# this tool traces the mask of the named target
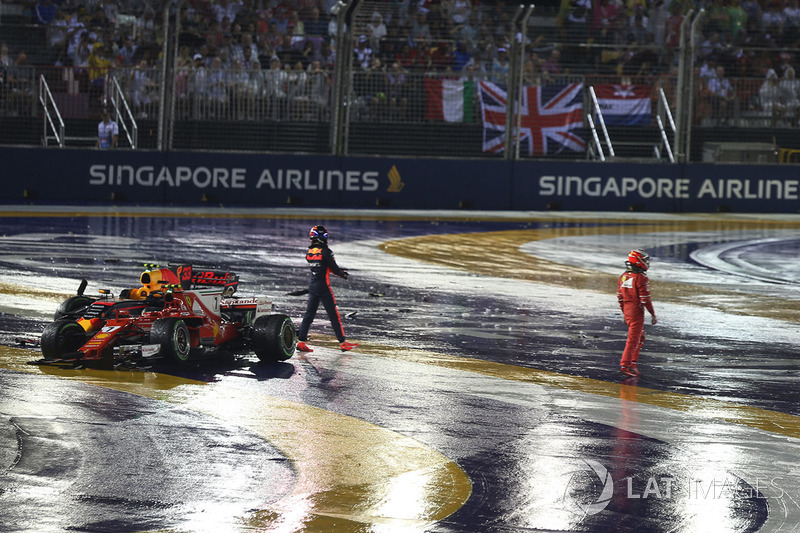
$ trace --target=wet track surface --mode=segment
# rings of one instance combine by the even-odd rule
[[[42,212],[8,208],[0,220],[0,343],[0,531],[520,531],[800,531],[800,440],[797,346],[800,296],[797,284],[799,217],[547,214],[527,213],[442,213],[434,220],[424,213],[200,210],[195,213],[158,209],[86,211],[54,208]],[[270,366],[251,356],[228,356],[178,367],[157,363],[145,370],[69,370],[25,364],[40,356],[18,342],[37,337],[57,306],[86,277],[91,291],[135,287],[143,263],[183,262],[231,269],[241,276],[240,295],[272,297],[277,309],[300,321],[306,298],[286,294],[306,287],[305,245],[309,226],[326,224],[338,262],[352,272],[349,280],[332,280],[348,338],[361,344],[354,352],[340,353],[322,312],[311,329],[313,351]],[[651,281],[659,325],[647,327],[640,379],[621,381],[617,365],[626,335],[614,289],[628,249],[643,246],[653,257]]]

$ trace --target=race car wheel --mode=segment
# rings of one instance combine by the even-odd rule
[[[150,343],[160,345],[160,352],[164,358],[180,363],[188,361],[191,349],[191,342],[189,330],[184,321],[177,318],[171,317],[156,320],[153,324],[150,333]]]
[[[81,295],[75,295],[60,303],[54,315],[54,320],[58,320],[74,314],[77,318],[78,313],[86,308],[93,303],[93,299],[87,296]]]
[[[297,342],[297,330],[290,317],[281,314],[277,315],[266,315],[258,317],[253,325],[252,342],[252,347],[259,360],[267,362],[274,362],[287,360],[294,354]]]
[[[66,354],[77,351],[86,341],[87,337],[86,332],[82,326],[73,320],[58,320],[47,325],[43,330],[40,341],[40,346],[43,356],[47,359],[53,359],[58,358]]]

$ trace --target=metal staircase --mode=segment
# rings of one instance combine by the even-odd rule
[[[42,144],[47,147],[52,143],[62,148],[69,144],[84,145],[96,141],[97,137],[77,136],[67,136],[66,131],[66,125],[62,114],[44,75],[39,76],[39,101],[43,111],[43,127]],[[121,138],[126,140],[131,149],[136,149],[138,145],[138,125],[116,77],[107,75],[104,85],[106,89],[104,97],[104,103],[119,126]]]

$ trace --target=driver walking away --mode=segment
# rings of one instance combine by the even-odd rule
[[[333,253],[327,245],[328,233],[325,227],[321,225],[315,225],[309,232],[310,243],[307,252],[306,259],[311,270],[311,276],[309,286],[309,296],[305,313],[298,334],[297,350],[308,353],[313,351],[306,343],[310,326],[314,319],[320,302],[322,302],[339,343],[342,351],[349,351],[356,347],[358,343],[349,343],[345,339],[340,316],[330,283],[330,273],[334,274],[345,279],[349,277],[348,272],[337,265]]]
[[[652,325],[656,324],[657,320],[651,300],[649,281],[646,273],[650,264],[650,257],[644,250],[631,250],[626,263],[627,270],[620,276],[618,283],[618,301],[628,328],[627,342],[621,358],[621,371],[624,375],[634,377],[640,375],[637,364],[640,352],[645,341],[644,326],[644,309],[648,311],[652,318]]]

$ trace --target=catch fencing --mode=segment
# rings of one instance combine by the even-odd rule
[[[309,32],[296,36],[286,29],[281,42],[270,40],[270,20],[261,14],[231,33],[190,24],[193,7],[186,2],[162,4],[150,15],[157,48],[127,67],[112,64],[100,69],[75,64],[37,44],[57,42],[59,28],[33,24],[22,16],[0,18],[0,34],[10,42],[10,57],[26,47],[36,64],[4,65],[0,90],[0,119],[6,131],[36,130],[35,134],[1,136],[2,144],[29,143],[32,137],[47,143],[48,131],[36,85],[44,80],[66,125],[66,143],[89,145],[102,109],[110,106],[117,122],[134,122],[139,135],[136,149],[324,154],[329,155],[454,157],[511,160],[625,160],[669,163],[691,161],[794,162],[800,146],[796,135],[800,89],[792,74],[797,59],[792,37],[754,39],[770,30],[747,20],[748,40],[722,27],[704,11],[682,11],[681,5],[656,2],[639,9],[622,6],[613,17],[599,18],[599,7],[581,1],[541,6],[459,2],[440,4],[466,10],[427,9],[415,2],[350,1],[336,3],[331,13],[323,13],[323,33],[312,33],[310,19],[304,22]],[[138,27],[142,13],[119,13],[108,38],[119,45]],[[131,112],[129,116],[109,90],[118,85]],[[727,97],[716,94],[714,78],[728,80]],[[134,35],[144,47],[146,35]]]

